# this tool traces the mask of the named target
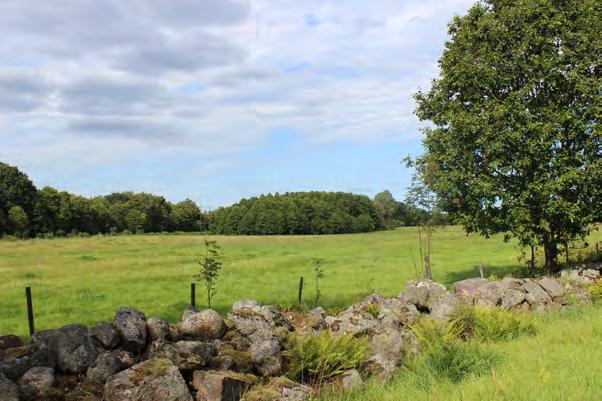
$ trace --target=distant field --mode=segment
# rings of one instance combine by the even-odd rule
[[[119,236],[21,241],[0,241],[0,333],[28,334],[24,290],[27,285],[32,286],[37,330],[75,322],[91,325],[100,320],[111,319],[116,308],[127,305],[141,309],[149,316],[154,315],[172,321],[178,320],[183,309],[189,303],[189,286],[196,271],[204,237],[197,235],[148,235],[144,236]],[[406,281],[415,277],[420,265],[415,227],[374,233],[330,236],[214,237],[223,247],[225,262],[213,307],[225,313],[236,299],[256,299],[263,303],[292,303],[296,298],[299,277],[304,276],[306,281],[305,300],[310,304],[315,291],[310,261],[312,257],[325,258],[326,277],[321,281],[322,305],[326,307],[340,306],[352,302],[373,291],[393,296],[401,291]],[[433,268],[435,279],[445,283],[476,275],[478,259],[484,264],[486,274],[503,274],[521,266],[518,249],[512,244],[503,242],[501,236],[486,239],[475,235],[467,236],[457,226],[437,230],[433,244]],[[203,288],[197,289],[197,306],[204,306]],[[598,231],[594,239],[601,240]]]

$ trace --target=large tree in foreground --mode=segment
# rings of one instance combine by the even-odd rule
[[[429,91],[416,93],[418,117],[432,122],[432,128],[425,130],[425,154],[418,159],[418,166],[430,187],[438,194],[442,208],[464,225],[467,231],[488,235],[495,232],[506,232],[518,239],[523,246],[543,246],[548,269],[556,267],[559,247],[587,234],[589,227],[601,218],[602,160],[599,120],[601,115],[602,63],[601,7],[598,0],[490,0],[477,3],[465,16],[455,18],[449,26],[450,37],[440,61],[440,77],[434,80]]]

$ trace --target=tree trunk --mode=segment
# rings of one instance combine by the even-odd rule
[[[545,265],[548,272],[556,272],[558,268],[558,250],[557,243],[552,241],[546,241],[544,245]]]

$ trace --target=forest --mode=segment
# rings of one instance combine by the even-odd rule
[[[146,193],[123,192],[89,198],[58,190],[47,186],[39,190],[24,172],[8,164],[0,163],[0,235],[13,235],[20,238],[45,237],[86,234],[90,235],[114,233],[203,232],[232,235],[315,234],[331,234],[365,232],[418,224],[429,216],[425,211],[396,201],[390,191],[382,191],[373,200],[366,196],[347,193],[303,192],[269,195],[240,200],[237,204],[212,211],[204,211],[190,198],[174,204],[162,196]]]

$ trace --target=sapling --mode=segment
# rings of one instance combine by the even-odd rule
[[[207,293],[207,299],[208,307],[211,308],[211,302],[217,291],[216,282],[219,277],[219,273],[222,267],[222,262],[221,247],[213,240],[205,240],[205,252],[198,264],[201,266],[200,273],[194,276],[205,286]]]
[[[312,258],[312,264],[314,268],[316,287],[315,301],[314,303],[317,308],[319,301],[321,297],[321,291],[320,293],[319,283],[320,279],[324,277],[324,271],[323,267],[325,263],[325,260],[321,258]]]

